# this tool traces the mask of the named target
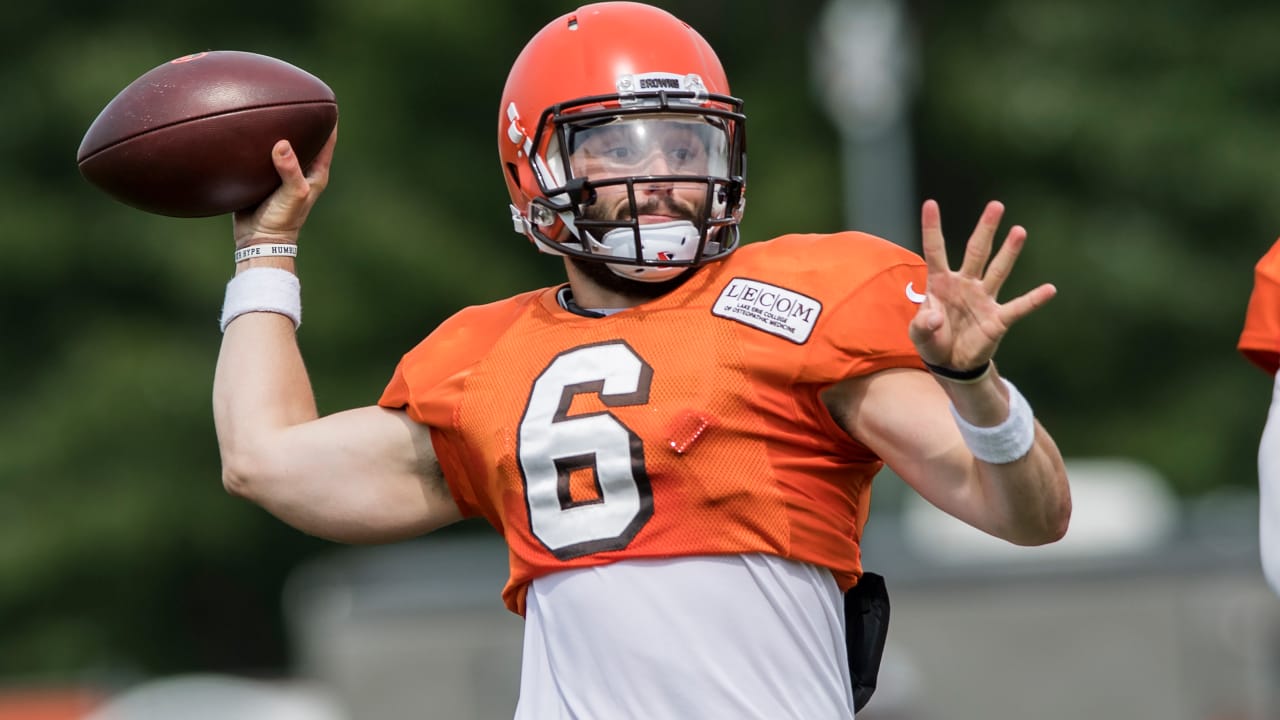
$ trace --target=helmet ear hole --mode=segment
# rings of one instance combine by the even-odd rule
[[[514,163],[510,162],[505,163],[505,167],[513,182],[516,187],[522,189],[520,181],[518,169]]]

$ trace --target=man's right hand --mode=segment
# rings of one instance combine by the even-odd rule
[[[297,243],[300,231],[312,207],[327,185],[337,134],[336,126],[330,136],[305,173],[300,165],[296,154],[287,140],[279,140],[272,150],[272,160],[283,183],[269,197],[256,207],[236,212],[233,217],[235,245],[237,249],[260,243]]]

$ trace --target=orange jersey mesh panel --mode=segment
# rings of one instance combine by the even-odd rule
[[[1280,364],[1280,241],[1277,241],[1258,263],[1255,268],[1255,281],[1249,302],[1244,325],[1237,348],[1251,361],[1269,374],[1275,374]]]
[[[458,418],[459,433],[484,444],[475,448],[477,455],[496,460],[481,489],[485,516],[500,519],[512,557],[512,592],[534,577],[563,568],[606,563],[622,557],[651,557],[755,551],[786,555],[790,544],[785,505],[769,462],[759,419],[751,411],[751,389],[730,328],[701,320],[702,327],[688,327],[691,317],[623,316],[600,323],[587,322],[574,330],[571,346],[587,359],[607,363],[608,355],[596,351],[620,336],[627,342],[616,347],[624,357],[632,353],[654,371],[645,401],[609,407],[590,384],[579,391],[555,389],[571,403],[559,425],[572,432],[576,419],[599,419],[597,443],[586,437],[574,463],[568,463],[569,490],[561,505],[577,505],[588,513],[613,499],[600,497],[598,459],[582,457],[590,452],[620,455],[634,473],[618,481],[647,484],[652,513],[632,529],[620,520],[594,531],[589,524],[563,541],[539,537],[529,521],[525,484],[538,481],[535,469],[521,466],[518,428],[524,417],[526,435],[550,430],[525,416],[531,394],[516,389],[533,385],[567,340],[560,320],[539,312],[511,328],[469,376]],[[682,414],[691,411],[708,418],[709,427],[680,454],[668,442]],[[638,452],[609,436],[607,432],[644,438]],[[679,334],[664,329],[668,321],[686,323]],[[579,493],[588,497],[574,498],[572,478],[577,477]],[[719,368],[713,383],[706,380],[709,367]],[[549,523],[565,521],[551,509]],[[592,433],[596,428],[584,425],[581,432]],[[582,493],[589,477],[590,492]]]
[[[403,360],[380,402],[432,426],[435,447],[455,499],[465,515],[482,515],[504,535],[510,550],[511,576],[503,596],[511,610],[522,613],[527,583],[549,572],[624,559],[735,553],[770,553],[830,568],[843,589],[855,584],[860,568],[858,544],[879,459],[838,428],[820,401],[821,390],[846,377],[889,367],[921,367],[905,329],[916,308],[903,291],[908,282],[924,288],[924,269],[919,257],[867,235],[791,236],[741,249],[726,261],[710,266],[668,296],[606,318],[585,318],[560,308],[551,289],[464,311],[451,319]]]

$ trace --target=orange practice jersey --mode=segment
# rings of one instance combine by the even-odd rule
[[[1248,307],[1243,330],[1238,343],[1239,350],[1250,360],[1269,374],[1275,374],[1280,364],[1280,241],[1279,239],[1257,264],[1255,268],[1255,281]]]
[[[839,380],[892,367],[923,368],[906,330],[918,307],[909,297],[925,289],[926,271],[920,256],[867,234],[843,233],[832,235],[791,235],[744,246],[725,260],[710,264],[669,295],[608,317],[590,318],[567,311],[557,302],[557,287],[458,312],[403,358],[380,401],[431,427],[434,447],[455,501],[465,516],[483,516],[504,536],[509,548],[511,576],[502,596],[510,609],[522,615],[528,582],[547,573],[624,559],[765,552],[829,568],[843,590],[853,586],[861,572],[859,543],[880,458],[839,429],[823,406],[819,392]]]

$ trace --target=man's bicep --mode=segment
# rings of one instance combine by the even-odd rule
[[[432,446],[429,428],[413,421],[402,411],[373,406],[342,412],[288,428],[271,441],[276,445],[265,451],[270,457],[248,496],[281,519],[307,533],[342,542],[390,542],[419,535],[456,521],[462,517],[449,491]]]
[[[974,525],[981,526],[980,507],[974,496],[977,486],[972,457],[965,446],[949,410],[949,399],[928,372],[904,368],[884,370],[869,375],[847,379],[828,390],[824,399],[833,416],[849,435],[870,449],[921,496],[945,512]]]

